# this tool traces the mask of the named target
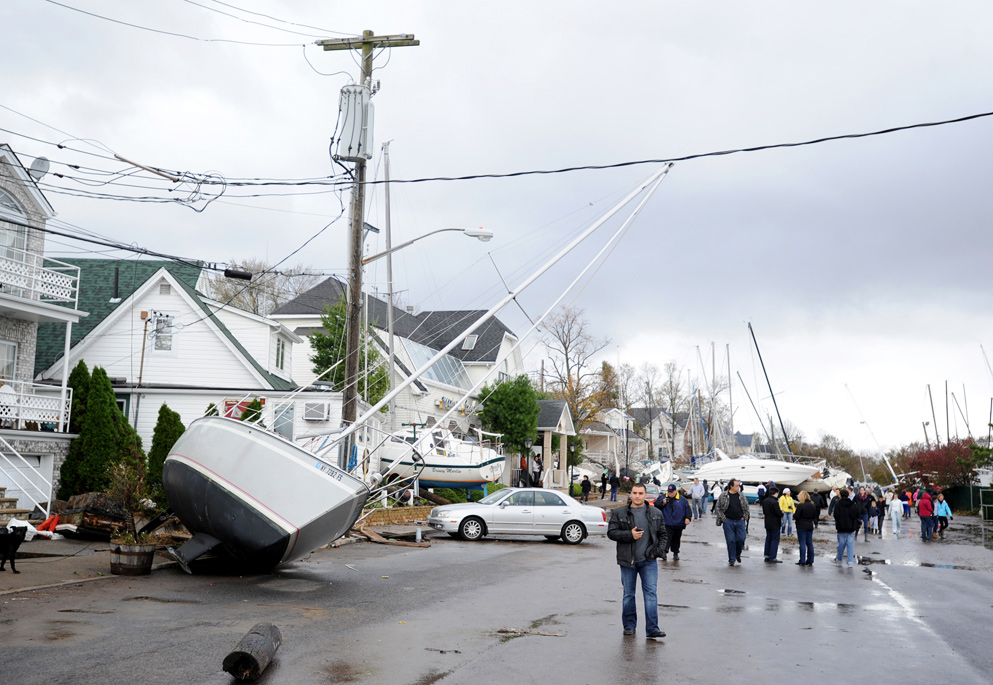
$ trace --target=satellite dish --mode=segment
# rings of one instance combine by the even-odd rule
[[[31,165],[29,173],[36,182],[41,180],[48,172],[50,168],[50,161],[44,157],[37,157]]]

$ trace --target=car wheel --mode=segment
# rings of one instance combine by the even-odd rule
[[[474,517],[469,517],[462,521],[459,527],[459,533],[464,540],[473,541],[481,539],[485,533],[484,524],[481,519]]]
[[[554,541],[558,540],[560,536],[556,535],[546,535],[544,536],[547,540]]]
[[[586,531],[583,525],[576,521],[570,521],[563,526],[561,537],[565,543],[574,545],[580,543],[586,536]]]

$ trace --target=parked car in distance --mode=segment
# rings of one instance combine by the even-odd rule
[[[607,530],[607,516],[605,511],[597,507],[584,505],[563,493],[543,488],[504,488],[476,502],[440,506],[433,508],[427,520],[431,528],[446,532],[451,536],[473,541],[490,534],[529,534],[542,535],[551,540],[560,538],[568,544],[578,544],[591,534],[605,534]]]

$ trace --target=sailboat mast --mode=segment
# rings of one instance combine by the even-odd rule
[[[784,437],[784,442],[787,453],[792,455],[789,444],[789,439],[782,420],[771,384],[762,357],[751,323],[748,321],[748,327],[752,337],[763,371],[777,415]]]
[[[727,365],[729,381],[728,386],[729,400],[729,417],[731,438],[734,442],[733,447],[737,448],[737,443],[735,435],[733,420],[732,384],[730,380],[730,363],[729,342],[726,346]]]
[[[384,187],[385,209],[384,213],[387,281],[388,292],[387,305],[388,349],[388,369],[389,391],[394,388],[395,362],[394,311],[394,288],[392,270],[390,176],[389,153],[389,141],[382,144],[384,160]],[[391,434],[396,430],[396,407],[395,398],[391,398],[388,409],[390,429]]]
[[[938,434],[938,430],[935,411],[934,409],[933,398],[930,386],[930,384],[927,384],[927,387],[932,415],[933,423],[935,427],[936,441],[936,446],[940,447],[940,435]]]

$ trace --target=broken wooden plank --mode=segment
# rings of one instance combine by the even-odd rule
[[[422,548],[429,548],[431,543],[425,542],[409,542],[405,541],[389,540],[383,537],[374,531],[363,528],[357,531],[372,542],[389,545]]]

